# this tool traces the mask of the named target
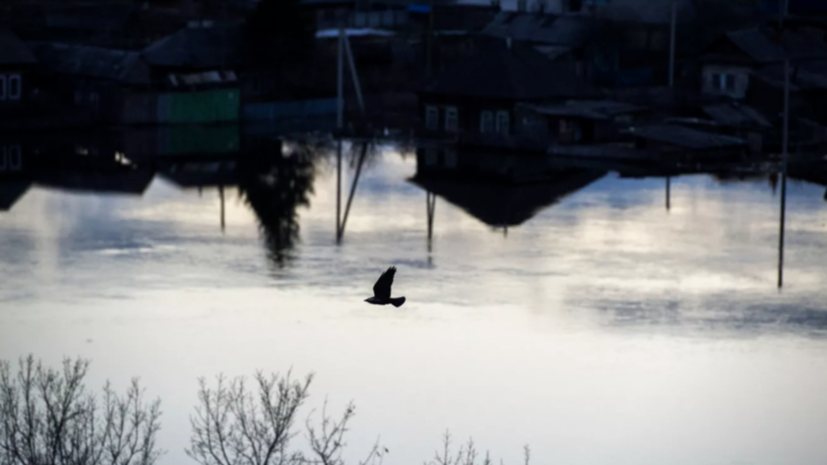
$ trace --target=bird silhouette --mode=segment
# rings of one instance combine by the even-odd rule
[[[395,266],[391,266],[384,272],[382,274],[376,282],[373,287],[374,296],[364,300],[367,302],[376,305],[384,305],[391,304],[396,307],[400,307],[405,303],[406,299],[403,295],[403,297],[391,298],[391,288],[396,270]]]

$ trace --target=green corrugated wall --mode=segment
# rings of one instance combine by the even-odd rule
[[[168,123],[210,123],[215,122],[238,121],[240,108],[240,89],[218,89],[206,91],[168,94],[169,116]]]
[[[207,154],[235,152],[239,150],[240,144],[240,137],[238,125],[197,126],[172,126],[168,128],[168,144],[162,151],[164,155]]]

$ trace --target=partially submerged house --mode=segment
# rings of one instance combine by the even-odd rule
[[[109,49],[70,44],[34,42],[30,44],[40,63],[39,72],[43,86],[49,94],[52,104],[63,109],[69,108],[83,111],[93,123],[122,124],[156,122],[157,106],[151,90],[151,79],[149,67],[141,60],[140,52]]]
[[[163,101],[159,102],[159,122],[180,123],[204,123],[234,121],[239,119],[241,98],[237,70],[244,64],[244,48],[241,28],[236,26],[217,26],[211,21],[195,21],[171,35],[152,44],[142,52],[141,57],[151,70],[153,80],[165,91]]]
[[[811,61],[819,59],[827,60],[827,44],[818,41],[806,35],[787,30],[783,35],[777,30],[767,27],[761,27],[728,32],[713,43],[705,50],[700,60],[702,64],[702,79],[701,86],[704,92],[741,100],[746,98],[751,86],[764,70],[777,67],[786,59]]]
[[[424,85],[419,92],[420,108],[425,133],[433,135],[485,136],[489,135],[508,136],[517,135],[521,127],[516,116],[517,104],[522,103],[555,103],[577,98],[589,98],[599,96],[598,92],[570,71],[553,63],[545,56],[527,45],[498,40],[479,47],[477,53],[447,69]]]

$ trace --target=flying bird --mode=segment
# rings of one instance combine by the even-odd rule
[[[379,278],[373,288],[374,296],[364,300],[367,302],[376,305],[384,305],[391,304],[396,307],[400,307],[405,303],[406,299],[403,295],[403,297],[391,298],[391,288],[396,270],[395,266],[390,266]]]

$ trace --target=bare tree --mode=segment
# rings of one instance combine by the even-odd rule
[[[465,445],[461,446],[456,453],[452,452],[450,431],[443,434],[443,447],[441,451],[436,451],[434,457],[430,462],[426,462],[425,465],[493,465],[493,462],[488,451],[482,457],[477,450],[473,439],[469,439]],[[527,444],[524,448],[524,465],[529,465],[530,459],[530,449]]]
[[[341,454],[348,422],[355,413],[353,404],[349,404],[340,420],[334,422],[323,409],[320,429],[315,428],[308,418],[307,425],[311,456],[290,448],[291,441],[296,435],[294,425],[298,410],[309,396],[309,389],[313,376],[309,375],[300,381],[292,380],[290,371],[285,375],[273,374],[268,377],[259,371],[255,376],[256,393],[247,387],[244,377],[238,377],[228,382],[225,377],[219,375],[215,389],[208,387],[204,378],[199,380],[199,404],[196,408],[196,415],[191,418],[192,432],[190,448],[186,450],[188,455],[203,465],[343,465]],[[365,461],[359,464],[376,463],[381,457],[377,443],[373,448]]]
[[[144,392],[137,379],[133,379],[125,395],[120,397],[108,383],[104,386],[102,404],[90,393],[86,392],[83,381],[89,366],[89,361],[64,359],[62,371],[46,368],[31,355],[20,360],[18,373],[13,376],[10,362],[0,360],[0,463],[7,465],[69,465],[153,465],[162,453],[156,446],[156,437],[160,427],[160,400],[149,403],[144,402]]]

